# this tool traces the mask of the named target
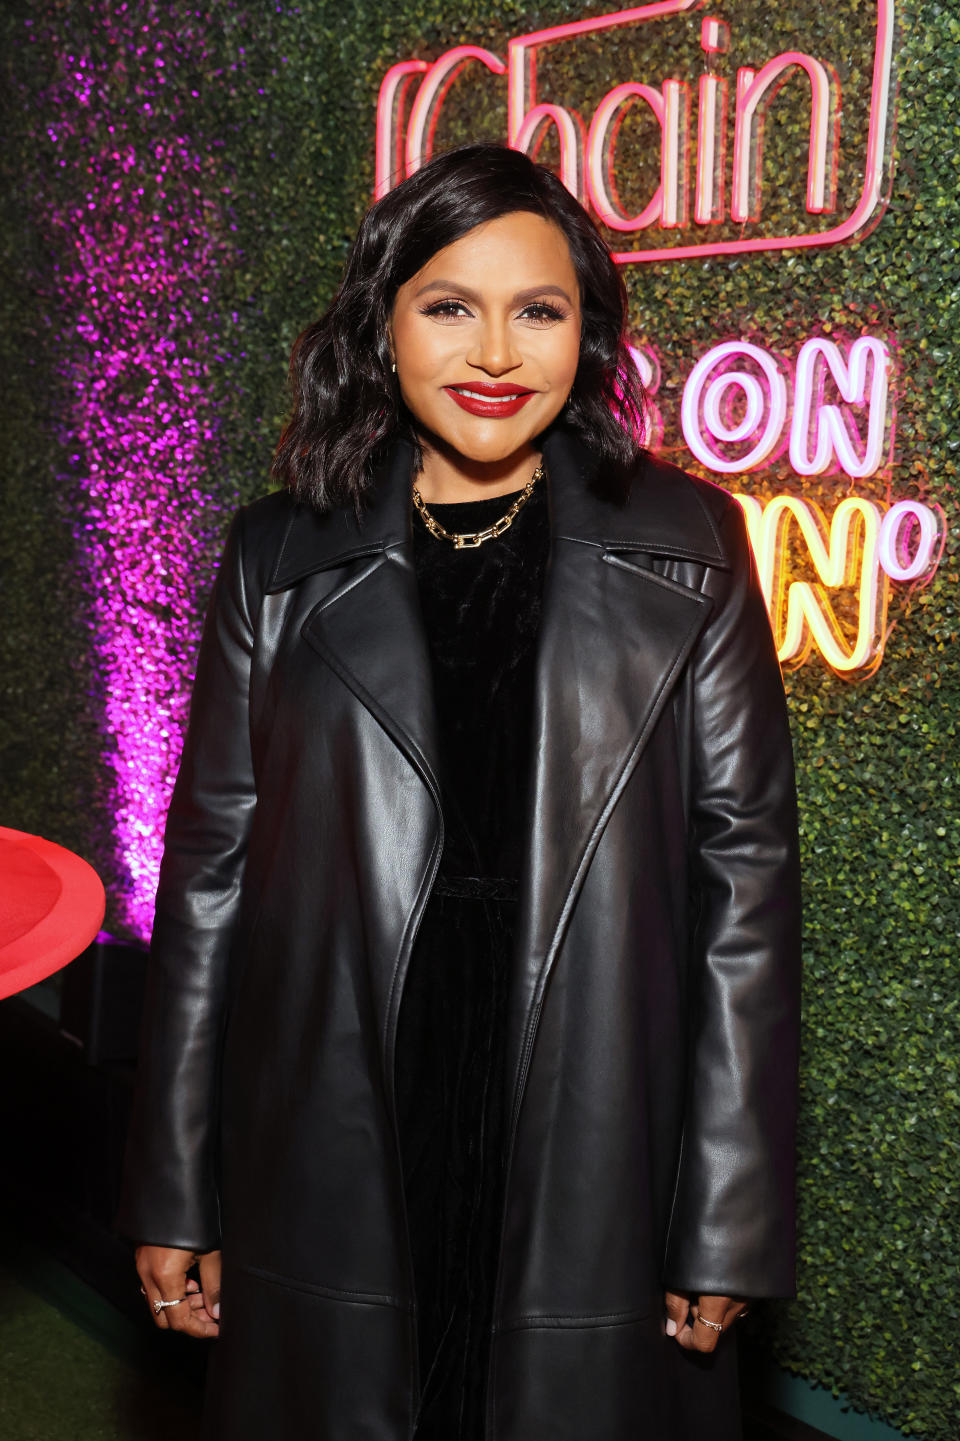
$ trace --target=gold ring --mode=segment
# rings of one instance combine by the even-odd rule
[[[712,1329],[718,1333],[721,1333],[723,1329],[722,1323],[709,1320],[698,1314],[696,1321]]]

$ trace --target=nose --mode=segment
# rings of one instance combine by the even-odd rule
[[[491,376],[500,376],[522,365],[522,359],[515,347],[508,322],[504,319],[491,317],[484,320],[475,338],[474,344],[466,356],[467,363]]]

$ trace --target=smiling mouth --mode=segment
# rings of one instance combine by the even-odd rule
[[[474,382],[470,385],[453,385],[444,387],[447,394],[462,408],[471,413],[491,418],[516,414],[536,392],[527,388],[506,383],[490,383]]]

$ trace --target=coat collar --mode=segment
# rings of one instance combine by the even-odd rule
[[[561,430],[548,436],[542,449],[550,486],[553,537],[588,542],[612,551],[636,551],[694,561],[723,568],[729,567],[730,560],[704,496],[719,489],[706,482],[695,482],[681,470],[645,453],[635,469],[627,498],[619,504],[598,494],[596,483],[598,460],[579,440]]]
[[[345,564],[354,559],[379,553],[393,546],[412,543],[412,505],[410,491],[413,457],[412,445],[402,439],[393,448],[389,456],[377,469],[366,508],[359,517],[351,505],[342,505],[320,515],[305,504],[296,506],[291,513],[276,561],[266,588],[271,593],[283,590],[312,574]]]
[[[575,437],[558,429],[547,436],[543,448],[549,494],[552,537],[585,542],[610,551],[637,551],[727,568],[731,562],[706,501],[708,482],[696,483],[678,469],[646,454],[636,471],[627,501],[618,504],[599,495],[596,488],[597,460]],[[339,506],[321,515],[301,504],[292,511],[267,588],[270,593],[284,590],[311,574],[342,565],[354,559],[412,543],[410,491],[413,451],[409,442],[399,441],[376,473],[367,506],[359,518],[351,506]]]

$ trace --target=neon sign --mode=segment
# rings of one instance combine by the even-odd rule
[[[886,465],[894,420],[889,378],[893,362],[885,341],[862,335],[846,347],[822,337],[810,338],[801,347],[793,367],[755,343],[737,340],[715,345],[695,363],[683,388],[680,425],[689,453],[705,467],[725,478],[761,470],[785,451],[799,476],[819,475],[831,470],[852,479],[873,476]],[[815,647],[838,673],[871,672],[880,664],[885,640],[889,582],[924,583],[932,577],[942,552],[944,537],[940,512],[917,500],[899,500],[886,509],[868,498],[846,495],[829,518],[816,501],[778,494],[765,503],[754,496],[738,494],[783,663],[801,664]],[[634,348],[633,354],[652,401],[654,439],[664,431],[656,402],[661,370],[655,356],[645,348]],[[812,572],[813,580],[798,579],[798,566]]]
[[[843,97],[836,67],[827,59],[792,48],[763,61],[745,54],[735,74],[718,74],[731,47],[731,25],[713,14],[694,21],[706,0],[661,0],[610,14],[554,26],[510,39],[506,59],[478,45],[457,45],[432,61],[404,59],[387,70],[377,104],[376,195],[380,196],[430,158],[443,106],[462,75],[498,86],[503,95],[504,139],[513,147],[536,155],[549,135],[559,151],[559,173],[568,187],[617,236],[629,237],[633,247],[615,253],[619,262],[663,261],[721,254],[835,244],[859,236],[882,213],[889,133],[895,0],[876,0],[868,50],[856,62],[872,76],[868,110],[859,130],[852,123],[848,97]],[[664,23],[698,32],[699,73],[622,79],[599,98],[584,96],[581,108],[548,93],[543,75],[563,45],[642,37],[645,27]],[[771,231],[764,218],[765,128],[775,116],[775,100],[786,84],[804,86],[809,95],[810,116],[803,216]],[[626,118],[640,106],[659,132],[658,182],[643,204],[628,210],[618,189],[618,142]],[[838,201],[837,178],[840,171],[863,176],[858,191]],[[704,230],[689,243],[675,243],[677,233]],[[857,130],[845,140],[839,127],[843,100],[844,131]],[[725,223],[736,231],[725,237],[716,232]],[[732,147],[726,143],[732,110]],[[610,65],[616,65],[619,51],[611,50]]]
[[[799,475],[810,476],[837,469],[854,479],[872,476],[881,468],[889,425],[887,413],[888,375],[892,361],[884,341],[866,336],[854,340],[846,357],[837,343],[821,337],[806,341],[798,354],[794,376],[785,376],[775,357],[758,345],[735,339],[712,348],[697,362],[685,387],[681,415],[683,434],[690,452],[710,470],[729,475],[757,469],[782,447],[788,411],[788,377],[794,394],[789,435],[789,454],[792,467]],[[835,383],[842,405],[825,401],[827,379]],[[865,412],[866,432],[862,437],[856,413]],[[740,398],[736,423],[726,419]]]
[[[753,496],[736,496],[743,509],[777,643],[780,662],[802,663],[815,645],[829,665],[840,673],[871,672],[880,664],[885,640],[888,580],[930,579],[937,564],[942,546],[938,514],[918,501],[900,501],[884,513],[876,503],[861,497],[848,497],[839,504],[829,521],[815,502],[779,495],[764,505]],[[814,583],[792,577],[787,549],[792,526],[797,528],[816,576]],[[848,639],[829,592],[852,586],[856,600],[855,634]]]

